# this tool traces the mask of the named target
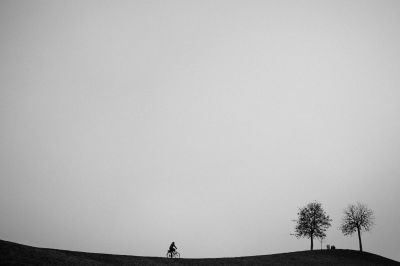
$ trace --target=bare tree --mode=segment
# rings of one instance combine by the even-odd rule
[[[294,234],[297,238],[302,237],[306,237],[311,239],[311,245],[310,249],[313,250],[313,241],[314,237],[319,238],[323,238],[326,236],[325,231],[331,226],[330,222],[332,221],[323,209],[321,203],[317,202],[313,202],[308,204],[304,207],[299,209],[298,215],[298,219],[293,221],[297,222],[296,223],[295,230],[295,234]]]
[[[370,231],[374,223],[374,219],[373,210],[369,209],[367,205],[360,203],[352,204],[347,207],[344,211],[344,216],[340,228],[343,234],[347,236],[348,235],[350,236],[357,231],[358,235],[359,243],[359,248],[362,253],[362,248],[361,233],[364,231]]]

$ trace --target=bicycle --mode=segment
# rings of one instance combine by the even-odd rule
[[[169,258],[180,258],[180,253],[176,251],[172,251],[171,253],[171,251],[167,251],[166,257]]]

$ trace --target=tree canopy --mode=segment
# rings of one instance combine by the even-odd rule
[[[357,231],[359,240],[359,246],[361,252],[362,250],[361,233],[364,231],[370,231],[374,223],[374,219],[373,210],[369,209],[367,205],[360,203],[355,204],[351,204],[344,210],[344,214],[340,228],[342,232],[345,236],[350,236]]]
[[[313,250],[313,240],[315,237],[322,238],[326,237],[326,231],[331,225],[330,221],[332,221],[323,209],[321,203],[317,202],[313,202],[308,204],[304,207],[299,209],[298,218],[299,219],[295,220],[296,224],[295,229],[295,235],[297,238],[304,237],[311,239],[311,250]]]

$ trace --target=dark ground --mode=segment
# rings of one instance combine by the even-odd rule
[[[268,255],[244,257],[228,258],[198,259],[171,259],[156,257],[151,257],[129,256],[79,252],[60,250],[32,247],[0,240],[0,265],[60,265],[64,266],[76,265],[80,265],[84,266],[89,265],[305,265],[309,266],[318,265],[355,265],[359,266],[376,265],[395,265],[400,266],[400,262],[393,261],[384,257],[366,252],[362,253],[352,250],[325,250],[303,251],[287,253]]]

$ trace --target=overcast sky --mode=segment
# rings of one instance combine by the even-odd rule
[[[358,237],[344,237],[338,229],[344,208],[350,203],[363,202],[375,211],[376,224],[372,231],[363,235],[364,250],[399,260],[400,218],[400,105],[400,1],[231,1],[161,1],[2,1],[0,9],[0,239],[36,246],[94,252],[149,256],[164,256],[170,243],[174,240],[183,257],[214,257],[268,254],[309,249],[309,240],[291,237],[298,208],[317,199],[334,221],[324,244],[334,244],[337,248],[358,249]]]

